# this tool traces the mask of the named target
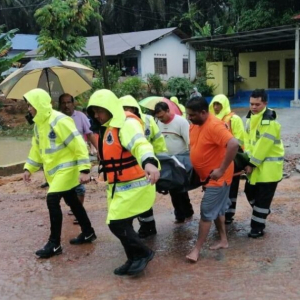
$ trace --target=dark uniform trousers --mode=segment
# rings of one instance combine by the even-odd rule
[[[194,213],[190,200],[188,193],[189,192],[177,192],[173,190],[169,191],[171,198],[172,203],[174,208],[174,212],[176,220],[183,221],[187,218],[191,217]],[[142,226],[146,229],[156,228],[155,227],[155,222],[153,214],[153,210],[151,207],[151,209],[140,215],[138,219],[141,225]]]
[[[194,213],[190,200],[188,193],[189,192],[179,193],[175,190],[170,190],[169,192],[170,194],[172,203],[174,208],[174,212],[176,220],[180,221],[184,221],[186,217],[187,218],[191,217]]]
[[[240,179],[240,175],[236,176],[235,175],[232,179],[232,182],[230,186],[229,197],[231,201],[231,204],[225,214],[225,219],[228,220],[232,220],[236,212],[237,198],[239,187]]]
[[[49,212],[50,217],[51,231],[49,241],[53,242],[60,245],[61,232],[62,226],[62,218],[63,220],[62,213],[60,203],[61,198],[65,198],[64,199],[67,205],[69,205],[75,217],[78,221],[82,231],[86,236],[94,232],[94,230],[91,226],[91,223],[88,217],[85,209],[79,200],[75,191],[76,186],[70,190],[61,192],[49,193],[47,195],[47,204]]]
[[[110,220],[109,228],[114,235],[120,240],[124,248],[128,260],[135,260],[149,256],[150,250],[147,246],[143,244],[138,235],[134,230],[133,225],[133,221],[136,216],[128,218],[117,220]]]
[[[248,180],[245,185],[245,193],[248,201],[253,209],[251,221],[251,228],[259,231],[265,228],[266,219],[270,212],[270,208],[278,183],[279,182],[257,183],[254,185],[250,185]]]

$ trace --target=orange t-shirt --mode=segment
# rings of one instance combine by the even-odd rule
[[[220,167],[224,159],[226,151],[226,146],[228,142],[233,136],[222,121],[210,114],[204,124],[200,126],[198,125],[190,125],[190,157],[192,165],[202,181],[204,181],[209,175],[211,171]],[[211,179],[207,185],[208,186],[223,186],[224,180],[228,185],[231,184],[234,168],[233,161],[227,169],[221,178],[216,181]]]

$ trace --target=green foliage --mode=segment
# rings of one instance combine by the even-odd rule
[[[193,86],[189,79],[181,77],[171,77],[168,81],[167,86],[169,91],[174,95],[178,96],[183,95],[187,98],[189,97],[191,91]]]
[[[18,30],[19,29],[14,29],[9,31],[5,33],[3,33],[5,25],[1,25],[0,28],[0,81],[2,80],[1,75],[1,73],[9,69],[12,65],[23,57],[25,53],[21,53],[13,57],[8,57],[6,56],[12,45],[11,39],[15,36],[15,34]]]
[[[208,85],[206,82],[207,78],[205,77],[198,77],[194,82],[194,86],[197,87],[198,91],[203,95],[201,96],[212,96],[214,95],[214,91],[216,88],[216,86],[214,85]]]
[[[1,122],[1,118],[0,121],[0,136],[21,137],[20,138],[24,139],[27,138],[32,137],[33,133],[33,125],[25,124],[19,125],[13,128],[11,128]]]
[[[121,97],[127,95],[131,95],[135,98],[138,99],[140,94],[142,93],[142,86],[143,82],[142,81],[139,77],[135,76],[131,77],[130,77],[123,82],[122,83],[118,83],[112,90],[116,95],[117,97]]]
[[[164,93],[165,89],[163,84],[162,81],[161,77],[157,74],[150,74],[150,73],[146,75],[147,79],[148,93],[151,94],[152,90],[154,90],[156,95],[161,95]]]
[[[109,65],[109,63],[106,67],[107,76],[108,76],[109,87],[110,89],[114,89],[118,82],[119,78],[120,77],[122,73],[116,65]],[[96,70],[95,73],[95,78],[96,78],[93,83],[93,91],[105,88],[104,85],[104,83],[103,74],[101,70],[100,71]]]
[[[44,59],[54,56],[61,60],[72,60],[76,59],[76,52],[88,53],[84,49],[86,41],[86,38],[82,36],[86,31],[86,27],[89,21],[95,17],[99,19],[101,17],[93,11],[97,7],[98,2],[94,0],[90,1],[82,1],[82,4],[76,0],[68,0],[64,1],[58,0],[52,0],[51,3],[37,10],[35,14],[36,21],[41,28],[40,34],[38,40],[40,46],[38,49],[38,53],[42,55]]]

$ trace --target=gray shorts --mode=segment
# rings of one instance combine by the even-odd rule
[[[215,220],[219,217],[217,216],[221,216],[225,215],[226,210],[228,209],[231,203],[230,198],[229,200],[229,195],[230,185],[229,187],[226,183],[221,187],[207,187],[204,193],[204,195],[201,204],[201,219],[205,221],[211,221]]]
[[[84,196],[85,194],[85,190],[86,192],[85,186],[83,184],[79,184],[79,185],[75,187],[75,191],[78,196]]]

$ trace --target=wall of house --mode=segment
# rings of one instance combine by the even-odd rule
[[[223,94],[227,95],[228,93],[228,66],[233,66],[233,62],[207,62],[206,64],[207,80],[207,84],[209,85],[213,85],[216,87],[214,91],[215,95],[219,94]]]
[[[161,75],[162,79],[167,80],[172,76],[177,77],[189,77],[192,81],[196,75],[196,54],[194,48],[188,49],[188,45],[182,44],[180,38],[174,34],[171,34],[160,39],[142,48],[141,53],[141,74],[143,78],[149,73],[155,74],[154,62],[154,58],[167,58],[167,74]],[[190,59],[190,64],[189,74],[183,74],[183,59]]]
[[[284,51],[275,51],[263,52],[241,53],[239,55],[239,74],[244,78],[243,82],[239,83],[240,90],[252,90],[256,88],[263,88],[268,89],[268,61],[273,60],[280,60],[279,70],[280,68],[279,89],[285,89],[285,59],[294,59],[294,50],[286,50]],[[250,77],[249,70],[249,63],[255,61],[256,61],[257,70],[256,71],[256,77]]]

